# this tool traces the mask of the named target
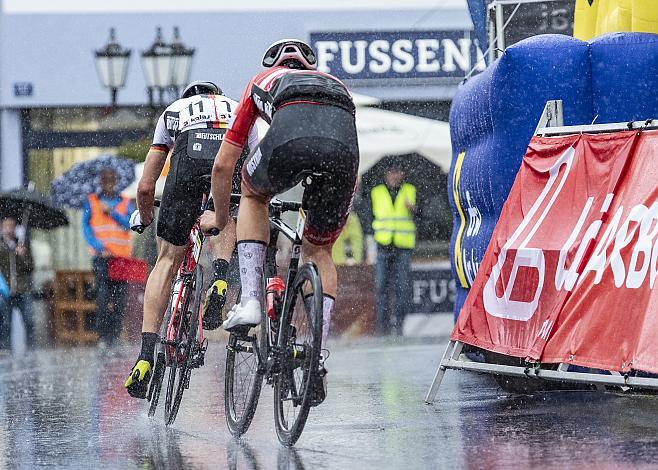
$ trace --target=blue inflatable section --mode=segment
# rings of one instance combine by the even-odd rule
[[[450,121],[453,157],[449,180],[449,198],[454,217],[451,251],[452,266],[457,286],[455,316],[459,312],[471,285],[521,161],[547,101],[562,99],[565,125],[589,124],[596,118],[596,123],[620,122],[658,117],[658,35],[639,33],[615,33],[597,38],[588,43],[563,35],[536,36],[509,47],[499,59],[480,74],[461,85],[454,97],[450,114]]]

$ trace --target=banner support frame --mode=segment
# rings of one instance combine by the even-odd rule
[[[658,390],[658,378],[644,377],[631,377],[618,371],[604,370],[608,374],[602,373],[580,372],[568,371],[569,364],[563,362],[559,364],[556,370],[550,369],[542,369],[542,364],[538,362],[538,367],[517,366],[468,361],[460,359],[461,352],[465,343],[450,339],[436,372],[425,399],[426,404],[433,404],[447,369],[460,370],[498,375],[533,378],[551,381],[565,381],[593,385],[600,391],[605,391],[606,386],[617,386],[624,392],[634,388]],[[556,136],[583,133],[600,133],[636,130],[649,130],[658,129],[658,119],[651,119],[621,123],[597,124],[574,126],[563,126],[563,109],[562,100],[550,100],[546,104],[535,131],[534,136]]]

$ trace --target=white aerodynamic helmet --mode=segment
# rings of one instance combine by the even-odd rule
[[[311,47],[303,41],[295,39],[282,39],[272,44],[265,53],[262,60],[262,65],[269,68],[279,65],[288,59],[294,59],[298,61],[307,69],[313,70],[317,68],[317,59]]]

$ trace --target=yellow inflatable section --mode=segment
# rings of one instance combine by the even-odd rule
[[[576,0],[574,32],[574,37],[584,40],[588,40],[599,35],[610,32],[628,31],[658,33],[658,0]]]

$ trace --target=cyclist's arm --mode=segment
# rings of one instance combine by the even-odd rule
[[[141,220],[143,225],[147,226],[151,224],[153,220],[153,209],[156,183],[166,162],[167,152],[160,148],[157,148],[152,146],[147,155],[145,162],[142,176],[138,184],[137,193],[137,206],[139,210]]]
[[[162,113],[158,120],[156,127],[152,144],[146,157],[142,176],[138,184],[137,191],[137,207],[139,211],[141,221],[144,226],[150,225],[153,220],[153,209],[156,183],[161,173],[166,161],[167,154],[174,144],[174,140],[167,129],[165,121],[165,113]]]
[[[224,141],[221,146],[213,164],[211,189],[214,205],[216,221],[217,227],[221,230],[227,225],[230,196],[232,175],[237,162],[242,152],[243,147],[232,143],[233,142]]]

